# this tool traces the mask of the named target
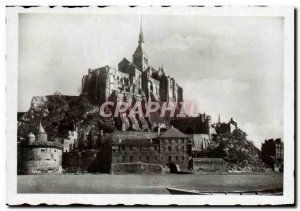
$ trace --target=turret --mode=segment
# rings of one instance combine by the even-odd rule
[[[30,132],[27,137],[28,137],[28,142],[29,146],[31,144],[35,141],[35,135],[31,132]]]
[[[47,135],[41,123],[41,121],[38,128],[38,133],[36,137],[36,140],[40,142],[46,142],[47,140]]]

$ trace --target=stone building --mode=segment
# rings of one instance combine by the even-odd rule
[[[116,142],[107,142],[102,145],[102,149],[100,152],[101,168],[101,172],[116,174],[121,173],[162,173],[162,167],[159,162],[159,145],[145,139],[137,140],[128,139],[124,139]]]
[[[36,136],[32,133],[28,134],[28,138],[26,142],[21,143],[20,150],[20,155],[18,163],[18,173],[21,174],[52,174],[50,173],[56,174],[60,174],[62,171],[62,144],[58,143],[48,140],[47,135],[41,123],[40,122],[38,129],[38,133]]]
[[[276,139],[271,139],[265,140],[261,147],[261,155],[262,159],[267,166],[272,168],[273,170],[282,172],[283,171],[284,157],[284,144],[280,138]]]
[[[196,117],[186,117],[176,118],[172,120],[171,120],[170,124],[177,128],[182,132],[185,134],[187,134],[192,141],[193,143],[192,150],[194,153],[192,154],[196,154],[199,152],[203,150],[210,144],[211,140],[212,127],[211,126],[211,118],[210,116],[203,113],[204,114],[200,114]]]
[[[216,133],[219,134],[231,134],[234,130],[238,128],[237,124],[233,119],[232,117],[228,123],[222,122],[221,121],[219,116],[219,120],[218,122],[215,126]]]
[[[101,145],[99,155],[101,161],[100,168],[100,172],[116,174],[121,173],[162,173],[162,167],[159,162],[159,146],[157,142],[158,134],[157,132],[126,131],[115,131],[109,134],[105,134],[103,138],[103,142]]]
[[[206,134],[210,135],[211,127],[211,117],[209,116],[204,113],[199,115],[195,117],[181,117],[175,118],[170,121],[170,124],[177,128],[178,129],[183,133],[188,134]]]
[[[193,154],[198,153],[196,152],[200,152],[204,150],[208,147],[211,142],[210,136],[207,134],[189,134],[190,139],[193,141],[192,150]]]
[[[82,93],[88,96],[89,100],[94,104],[101,105],[105,102],[109,101],[116,102],[127,102],[132,109],[134,102],[140,102],[144,104],[149,101],[174,103],[177,110],[181,108],[181,102],[183,102],[183,90],[175,80],[174,78],[166,75],[163,67],[155,68],[150,65],[150,58],[146,53],[144,47],[144,36],[143,36],[142,27],[139,36],[138,45],[132,57],[132,62],[125,58],[118,64],[118,69],[108,66],[95,69],[89,69],[88,74],[83,76],[82,81]],[[143,130],[137,124],[132,127],[132,121],[128,120],[124,120],[126,117],[119,121],[124,123],[125,130]],[[137,117],[137,121],[142,121]]]
[[[70,152],[74,150],[75,150],[76,146],[76,143],[78,139],[78,134],[77,130],[71,131],[69,130],[66,136],[67,137],[64,137],[54,138],[54,141],[63,145],[63,152]]]
[[[171,172],[186,171],[188,170],[188,155],[191,154],[191,144],[189,141],[189,136],[188,136],[184,134],[174,127],[173,126],[170,128],[164,133],[159,136],[157,141],[158,141],[160,152],[160,162],[162,165],[166,165],[170,168]]]
[[[165,131],[162,127],[156,132],[123,131],[116,131],[110,134],[106,134],[103,139],[105,140],[101,145],[99,152],[100,168],[99,172],[106,173],[162,173],[164,168],[168,168],[171,173],[175,173],[179,171],[186,171],[188,168],[188,153],[190,152],[191,145],[189,141],[189,137],[173,127],[172,127]]]

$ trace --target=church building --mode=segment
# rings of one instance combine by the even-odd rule
[[[82,93],[88,96],[89,100],[96,105],[102,105],[104,102],[117,100],[119,102],[125,101],[126,102],[149,102],[147,101],[156,102],[172,102],[180,108],[180,102],[183,102],[183,90],[173,78],[167,75],[162,67],[155,68],[150,65],[150,59],[144,48],[144,37],[141,23],[138,42],[138,46],[132,56],[132,62],[126,58],[123,58],[118,65],[118,70],[108,65],[103,67],[88,70],[88,74],[83,76],[82,81]]]

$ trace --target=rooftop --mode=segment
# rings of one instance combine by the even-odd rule
[[[173,126],[164,133],[159,137],[168,138],[178,138],[176,137],[184,138],[188,138],[188,136],[184,134],[183,133]]]

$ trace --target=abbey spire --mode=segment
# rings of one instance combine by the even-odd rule
[[[140,44],[144,43],[144,38],[142,28],[142,17],[140,20],[140,28],[139,39],[138,43]]]
[[[140,68],[141,71],[145,70],[148,66],[149,58],[143,48],[144,38],[142,26],[142,19],[140,19],[140,30],[139,35],[138,46],[135,51],[133,55],[133,62],[136,66]]]

